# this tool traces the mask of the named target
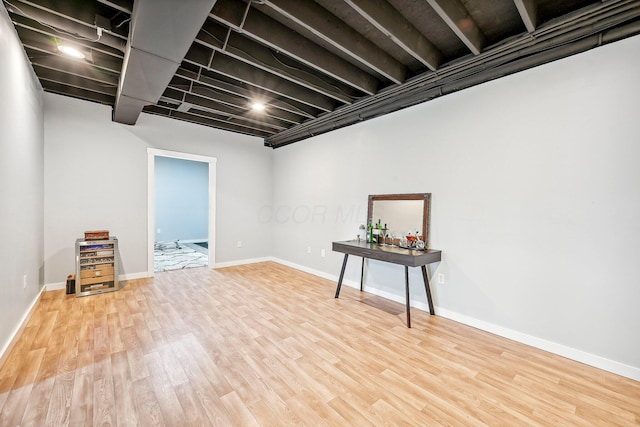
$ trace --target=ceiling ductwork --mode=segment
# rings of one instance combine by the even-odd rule
[[[171,81],[186,54],[217,0],[185,0],[178,2],[171,0],[136,0],[133,6],[129,36],[129,40],[126,47],[121,75],[113,111],[113,121],[133,125],[146,105],[156,104]]]

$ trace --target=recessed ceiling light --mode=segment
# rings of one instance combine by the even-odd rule
[[[73,47],[65,45],[58,45],[58,50],[66,55],[79,59],[84,59],[85,57],[84,53],[83,53],[79,50]]]
[[[258,102],[254,102],[251,106],[251,108],[255,111],[264,111],[265,109],[265,104]]]

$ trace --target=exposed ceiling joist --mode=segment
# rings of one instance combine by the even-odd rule
[[[472,72],[475,68],[465,68],[464,63],[472,64],[477,58],[473,57],[459,63],[441,68],[438,75],[425,75],[399,86],[395,86],[377,95],[377,99],[367,99],[324,116],[314,121],[307,122],[282,132],[267,139],[266,144],[273,147],[283,146],[311,136],[324,133],[365,120],[383,115],[407,106],[417,104],[479,84],[594,48],[606,43],[610,43],[640,32],[640,1],[632,1],[631,3],[612,5],[600,5],[581,15],[577,23],[570,19],[566,21],[557,21],[545,28],[545,37],[541,38],[522,49],[518,48],[521,40],[513,40],[506,46],[498,46],[491,51],[483,52],[485,68],[480,72]],[[582,21],[591,22],[589,26],[581,26]],[[629,23],[617,26],[621,22]]]
[[[112,27],[109,18],[98,14],[98,10],[99,2],[95,0],[69,1],[41,0],[20,0],[21,3],[33,6],[52,15],[71,20],[94,30],[94,35],[99,26],[109,34],[119,38],[124,42],[127,40],[127,28],[122,28]]]
[[[46,91],[122,108],[122,114],[136,118],[140,111],[226,130],[265,138],[265,145],[276,147],[366,120],[628,36],[640,34],[640,0],[574,0],[559,2],[543,0],[338,0],[191,0],[180,2],[164,0],[3,0],[34,70]],[[85,59],[70,59],[57,48],[62,43],[74,44],[85,55]],[[255,100],[268,104],[261,114],[249,108]]]
[[[46,55],[48,56],[33,57],[30,59],[34,68],[41,67],[57,71],[91,80],[112,86],[117,87],[119,79],[117,74],[103,71],[94,67],[88,67],[84,64],[79,63],[70,65],[68,60],[56,56]],[[35,71],[38,72],[37,68]]]
[[[133,7],[133,0],[98,0],[98,2],[111,7],[116,10],[126,13],[130,15],[132,11]]]
[[[201,88],[198,94],[189,92],[181,88],[169,86],[163,95],[163,98],[168,98],[179,103],[187,103],[195,107],[212,112],[228,116],[255,125],[262,125],[262,128],[267,129],[274,133],[286,129],[286,125],[273,118],[267,118],[252,113],[252,111],[246,108],[241,108],[220,103],[209,97],[207,92]]]
[[[328,81],[308,70],[303,69],[299,66],[288,65],[288,58],[282,57],[268,49],[236,33],[231,33],[224,52],[231,56],[248,64],[325,96],[331,98],[340,103],[349,104],[360,95],[348,87],[346,87],[339,82]]]
[[[376,92],[379,83],[377,79],[355,66],[307,39],[301,37],[294,31],[281,24],[275,20],[253,8],[245,15],[246,5],[235,0],[218,0],[211,13],[210,17],[246,35],[275,50],[283,53],[305,65],[312,68],[356,89],[370,95]]]
[[[32,64],[41,66],[66,72],[70,74],[79,75],[97,81],[111,83],[115,77],[116,81],[118,79],[117,74],[105,68],[98,67],[80,63],[69,65],[67,58],[63,58],[59,55],[51,55],[48,51],[42,50],[34,44],[25,44],[25,49]]]
[[[60,83],[52,81],[46,79],[42,79],[41,82],[44,89],[49,92],[68,96],[70,95],[76,98],[107,105],[113,105],[115,98],[114,96],[82,89],[74,86],[70,86]]]
[[[514,4],[515,3],[522,20],[526,27],[528,32],[532,33],[531,32],[535,31],[537,22],[537,12],[535,0],[514,0]]]
[[[111,47],[120,51],[124,51],[125,45],[125,40],[118,36],[110,33],[104,32],[99,36],[95,24],[91,24],[78,19],[62,15],[58,13],[53,13],[53,9],[33,6],[38,3],[31,2],[28,4],[19,0],[12,0],[11,4],[15,6],[8,5],[7,10],[11,12],[36,21],[40,23],[46,23],[50,29],[59,33],[61,37],[71,37],[81,42],[98,42]],[[94,13],[92,19],[96,18]]]
[[[282,117],[281,112],[271,107],[262,113],[255,113],[250,110],[246,101],[201,85],[194,85],[189,93],[195,96],[198,96],[207,101],[200,104],[209,105],[213,109],[220,111],[226,106],[244,112],[244,117],[249,118],[250,121],[264,123],[281,130],[288,128],[292,122]],[[300,120],[295,123],[301,123]]]
[[[476,55],[480,54],[483,48],[486,44],[486,38],[463,4],[458,0],[426,0],[429,4],[466,46],[470,49],[472,53]]]
[[[318,93],[288,81],[280,79],[272,74],[231,57],[222,52],[217,52],[212,49],[194,44],[185,57],[185,61],[192,63],[233,79],[250,84],[262,90],[266,94],[271,93],[291,99],[326,112],[334,110],[335,102]],[[270,102],[268,98],[265,102]]]
[[[176,75],[204,85],[210,88],[238,96],[244,98],[247,104],[251,103],[251,100],[262,93],[258,88],[248,88],[240,82],[234,84],[226,82],[208,74],[205,70],[201,70],[197,73],[183,68],[178,68]],[[277,108],[279,117],[292,123],[300,123],[302,118],[306,118],[311,119],[315,117],[311,108],[305,105],[291,101],[279,99],[272,99],[268,105]],[[273,112],[273,109],[268,110]]]
[[[206,117],[205,115],[199,114],[193,114],[185,113],[162,106],[147,106],[143,111],[153,114],[170,117],[180,120],[190,122],[221,129],[244,134],[257,136],[265,138],[272,134],[270,133],[245,127],[223,120]]]
[[[191,89],[191,94],[199,95],[219,104],[234,107],[246,109],[248,104],[246,99],[225,93],[210,87],[199,85],[194,85]],[[259,114],[256,114],[256,120],[261,120],[267,122],[271,119],[274,119],[277,123],[281,123],[283,127],[287,128],[293,124],[298,124],[303,121],[300,117],[274,107],[272,104],[266,110]]]
[[[18,33],[21,35],[25,49],[29,57],[41,57],[43,53],[49,56],[53,56],[69,62],[69,58],[58,52],[54,44],[46,37],[40,34],[31,32],[27,35],[28,30],[18,30]],[[89,67],[93,67],[107,71],[116,73],[120,72],[122,65],[122,60],[96,52],[91,52],[91,62],[85,60],[81,61],[73,60],[72,64],[82,63]],[[34,54],[33,52],[39,52],[39,55]]]
[[[46,80],[60,84],[111,96],[115,96],[117,88],[117,84],[112,84],[100,82],[80,76],[37,65],[34,64],[34,68],[40,79]]]
[[[356,31],[345,25],[334,15],[314,2],[309,1],[301,2],[294,0],[263,0],[264,3],[292,21],[310,31],[318,38],[330,44],[336,49],[348,55],[363,65],[395,83],[403,83],[406,77],[406,68],[387,53],[379,48]]]
[[[388,3],[383,1],[361,0],[346,0],[347,3],[357,11],[366,19],[380,31],[390,38],[404,50],[431,70],[435,71],[443,61],[441,52],[411,24],[407,22],[405,18]]]
[[[259,132],[265,135],[272,135],[277,132],[267,127],[247,122],[236,118],[202,109],[201,109],[196,106],[190,109],[189,112],[198,116],[210,118],[216,120],[222,121],[240,128],[240,127],[245,128],[248,134],[251,134],[255,132]]]
[[[343,103],[350,103],[359,95],[350,87],[336,81],[332,81],[310,69],[306,70],[299,65],[289,65],[285,62],[290,60],[266,47],[236,32],[230,30],[225,40],[220,40],[214,37],[213,43],[207,43],[199,36],[196,41],[213,49],[224,53],[250,65],[302,86]],[[216,24],[210,21],[204,25],[203,30],[210,36],[215,30],[211,27]]]
[[[100,43],[92,42],[74,37],[64,33],[57,32],[50,27],[42,25],[38,22],[30,18],[15,14],[11,14],[11,17],[16,27],[25,29],[39,33],[49,37],[52,42],[55,40],[70,43],[81,48],[81,49],[90,50],[93,52],[99,52],[122,59],[123,57],[123,50],[119,50]]]

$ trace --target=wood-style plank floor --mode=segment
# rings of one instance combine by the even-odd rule
[[[182,425],[263,426],[358,426],[409,425],[413,426],[536,425],[549,426],[640,425],[640,383],[584,365],[417,310],[412,311],[413,329],[406,329],[403,306],[345,287],[339,300],[334,299],[335,283],[273,263],[265,263],[215,270],[199,269],[160,273],[153,279],[130,281],[119,292],[79,298],[58,291],[45,293],[0,372],[0,426]]]

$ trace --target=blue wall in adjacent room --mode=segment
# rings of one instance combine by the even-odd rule
[[[155,242],[175,240],[206,240],[208,236],[208,163],[157,156],[155,160]]]

